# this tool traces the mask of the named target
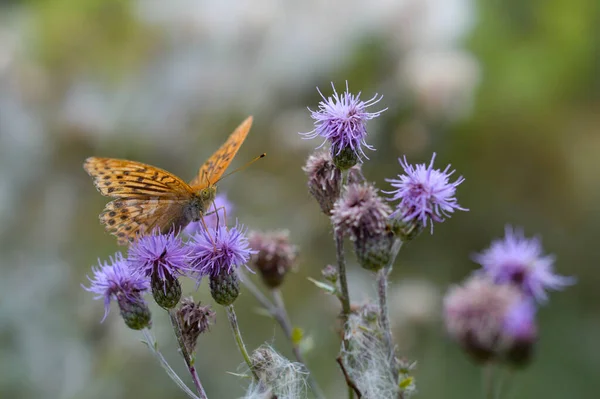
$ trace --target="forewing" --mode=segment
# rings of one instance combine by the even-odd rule
[[[156,167],[138,162],[120,159],[89,157],[84,164],[84,169],[94,180],[94,184],[102,195],[117,198],[136,198],[140,199],[152,197],[175,198],[183,199],[188,198],[192,195],[192,189],[188,184],[176,176],[166,171]]]
[[[99,217],[101,222],[109,233],[116,236],[119,244],[125,245],[136,240],[138,236],[144,235],[149,233],[156,228],[165,233],[172,229],[177,229],[181,227],[185,218],[184,215],[184,209],[189,203],[188,201],[173,199],[164,199],[159,197],[151,199],[136,199],[132,198],[116,199],[108,203]]]
[[[247,136],[251,127],[253,119],[250,116],[239,125],[226,141],[200,168],[198,174],[190,183],[194,190],[197,190],[213,184],[221,177],[229,165]]]

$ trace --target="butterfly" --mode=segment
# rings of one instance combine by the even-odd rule
[[[138,237],[157,229],[164,234],[172,229],[179,230],[190,222],[200,220],[216,197],[216,183],[220,179],[249,133],[252,122],[251,115],[239,125],[220,148],[201,166],[197,174],[189,184],[178,177],[160,168],[134,161],[120,159],[93,157],[87,158],[83,166],[86,172],[92,177],[95,186],[101,194],[115,199],[108,203],[99,217],[108,232],[116,236],[119,244],[124,246]]]

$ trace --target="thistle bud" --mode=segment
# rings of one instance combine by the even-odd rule
[[[147,304],[139,294],[134,298],[121,294],[117,294],[116,296],[121,315],[126,325],[133,330],[141,330],[145,328],[149,328],[151,325],[151,313]]]
[[[172,309],[177,305],[181,297],[182,293],[181,285],[178,279],[169,274],[165,276],[164,280],[160,278],[156,273],[151,276],[151,284],[152,294],[157,304],[164,309]]]
[[[309,191],[319,204],[323,213],[329,216],[334,205],[340,194],[342,184],[341,173],[339,169],[334,165],[329,151],[320,151],[310,156],[303,168],[304,172],[308,175],[308,185]]]
[[[343,171],[351,168],[357,164],[359,160],[358,155],[354,149],[349,146],[340,149],[340,151],[333,155],[333,162],[337,168]]]
[[[278,231],[265,233],[255,232],[251,232],[249,236],[249,245],[256,252],[251,257],[250,264],[259,271],[264,283],[271,288],[276,288],[283,283],[284,277],[293,267],[296,261],[298,251],[296,246],[292,245],[289,241],[289,231]]]
[[[209,283],[211,295],[215,301],[217,303],[224,306],[228,306],[234,303],[240,293],[239,280],[235,271],[231,272],[224,272],[217,275],[209,275]]]
[[[332,265],[327,265],[322,269],[321,273],[324,279],[325,279],[330,282],[335,284],[338,280],[339,278],[339,273],[336,267]]]

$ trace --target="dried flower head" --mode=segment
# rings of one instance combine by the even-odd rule
[[[251,353],[250,359],[253,366],[253,370],[257,375],[263,387],[263,391],[269,391],[274,397],[281,398],[289,398],[289,399],[306,397],[306,378],[308,373],[302,364],[293,362],[284,357],[268,345],[264,344]]]
[[[246,265],[254,251],[250,249],[245,229],[240,224],[230,229],[221,226],[200,231],[193,236],[190,243],[194,272],[200,279],[204,276],[209,276],[211,294],[217,303],[226,306],[232,304],[239,294],[239,283],[237,275],[237,268]]]
[[[189,264],[190,260],[189,248],[183,244],[180,238],[173,232],[162,234],[156,229],[152,234],[140,237],[136,242],[132,243],[129,249],[129,261],[133,271],[143,276],[150,277],[153,297],[160,306],[166,309],[170,309],[176,306],[181,297],[181,286],[177,277],[190,270]]]
[[[149,282],[146,277],[139,275],[133,274],[127,262],[123,257],[121,253],[117,252],[114,256],[110,258],[110,262],[99,263],[99,267],[92,267],[93,277],[87,277],[90,282],[90,287],[81,286],[87,291],[97,294],[94,299],[104,299],[104,304],[105,312],[102,321],[106,319],[110,309],[110,301],[114,299],[118,304],[123,318],[127,325],[133,329],[141,329],[149,326],[151,317],[148,307],[142,296],[149,289]]]
[[[293,267],[295,264],[298,252],[297,247],[289,242],[289,231],[284,230],[264,233],[254,231],[249,234],[249,244],[252,249],[256,251],[251,257],[251,263],[254,269],[259,271],[265,284],[271,288],[275,288],[282,284],[285,276]]]
[[[455,171],[449,171],[450,164],[443,171],[432,168],[436,156],[435,152],[428,167],[426,164],[409,165],[405,157],[399,161],[404,170],[404,174],[398,175],[399,179],[386,179],[396,189],[385,193],[392,194],[390,201],[401,200],[392,216],[400,218],[404,223],[425,227],[429,224],[433,234],[433,223],[443,222],[445,217],[449,217],[455,210],[469,211],[459,206],[455,197],[456,187],[465,180],[462,176],[453,182],[449,182],[449,178]]]
[[[315,129],[309,133],[300,133],[308,139],[319,137],[324,138],[323,146],[328,140],[331,146],[331,153],[335,164],[341,169],[348,169],[358,162],[362,162],[363,158],[368,159],[362,147],[374,150],[365,140],[367,134],[366,121],[378,117],[385,109],[375,112],[367,112],[367,108],[379,102],[383,98],[376,95],[366,102],[360,100],[360,93],[354,95],[350,93],[346,81],[346,91],[339,95],[332,82],[333,97],[325,97],[317,87],[317,89],[323,100],[319,104],[317,112],[309,109],[311,116],[315,121]]]
[[[231,217],[234,209],[233,205],[224,193],[218,193],[212,205],[203,217],[207,227],[211,228],[215,228],[219,225],[225,225],[225,217]],[[204,229],[204,223],[200,220],[188,224],[184,229],[184,233],[190,236]]]
[[[366,183],[364,184],[349,184],[340,198],[335,204],[333,209],[331,218],[335,229],[350,235],[350,238],[354,240],[361,235],[374,235],[383,233],[388,230],[388,218],[391,212],[391,208],[382,200],[377,193],[377,189],[371,184]]]
[[[575,283],[575,278],[562,276],[554,274],[553,267],[555,259],[553,255],[544,255],[540,239],[536,237],[530,239],[525,238],[522,230],[515,230],[510,226],[506,226],[504,239],[493,241],[491,246],[480,254],[474,255],[473,259],[482,266],[486,274],[494,281],[498,283],[511,283],[519,287],[525,295],[529,296],[540,302],[545,302],[547,298],[546,290],[560,290]]]
[[[444,299],[444,315],[446,328],[450,336],[462,346],[475,360],[486,361],[497,357],[503,348],[503,342],[507,342],[507,335],[512,332],[505,329],[505,324],[509,313],[514,306],[522,301],[523,297],[519,290],[511,285],[497,285],[485,276],[478,274],[471,277],[461,286],[451,287]]]
[[[342,185],[341,172],[333,163],[330,152],[326,151],[319,151],[309,157],[303,170],[308,176],[308,185],[309,191],[319,204],[323,213],[329,216],[333,207],[335,202],[339,197]]]
[[[210,325],[214,323],[216,314],[211,308],[210,305],[205,306],[201,306],[199,301],[197,304],[192,297],[182,299],[181,304],[177,311],[182,331],[182,334],[187,352],[191,354],[195,352],[197,340],[199,335],[209,330]]]

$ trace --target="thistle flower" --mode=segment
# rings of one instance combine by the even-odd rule
[[[385,179],[396,189],[385,193],[392,194],[390,201],[401,200],[392,216],[397,217],[408,226],[415,225],[417,230],[430,224],[431,233],[433,233],[433,223],[443,222],[445,217],[449,217],[455,210],[469,211],[459,206],[455,197],[456,188],[465,180],[462,176],[453,182],[449,182],[449,178],[455,171],[449,171],[450,164],[443,171],[432,168],[436,156],[434,152],[429,166],[418,164],[414,166],[408,164],[406,158],[398,159],[406,174],[398,175],[399,179]]]
[[[535,320],[536,307],[531,300],[526,299],[512,305],[505,316],[503,328],[504,336],[503,350],[505,360],[514,366],[523,366],[527,364],[532,357],[534,344],[537,342],[537,328]]]
[[[308,139],[319,137],[324,138],[324,142],[319,148],[329,141],[331,147],[330,152],[337,167],[344,170],[368,158],[364,152],[363,147],[371,150],[375,150],[365,140],[367,134],[366,127],[366,122],[379,116],[385,109],[375,112],[367,112],[367,108],[379,102],[383,98],[376,95],[366,102],[360,100],[360,92],[356,95],[350,94],[346,81],[346,91],[339,95],[332,82],[333,97],[325,97],[317,87],[317,89],[323,100],[319,104],[318,110],[314,111],[309,108],[312,117],[315,121],[315,129],[310,132],[301,134]]]
[[[256,251],[251,257],[251,263],[260,273],[265,284],[271,288],[275,288],[281,285],[285,276],[292,268],[295,264],[298,252],[297,247],[291,244],[289,240],[289,230],[279,231],[264,233],[254,231],[249,234],[249,244],[252,249]]]
[[[496,358],[504,348],[502,344],[512,339],[513,330],[506,328],[506,321],[510,311],[523,300],[523,296],[517,288],[511,285],[497,285],[485,276],[477,274],[468,279],[463,285],[451,287],[444,299],[444,317],[447,330],[451,338],[458,342],[475,360],[486,361]]]
[[[480,253],[473,256],[474,261],[480,264],[487,275],[496,283],[511,283],[519,287],[524,294],[540,302],[545,302],[547,298],[546,290],[560,290],[575,283],[575,278],[557,275],[553,272],[554,256],[550,255],[544,255],[540,239],[535,237],[530,239],[525,238],[522,230],[515,230],[510,226],[506,226],[504,239],[494,240],[489,248]]]
[[[209,305],[201,307],[200,302],[197,303],[191,298],[184,298],[177,312],[180,322],[184,342],[187,352],[191,354],[195,352],[197,340],[200,334],[201,334],[209,330],[210,325],[214,323],[216,314]]]
[[[129,251],[129,260],[132,270],[136,273],[150,278],[154,298],[161,307],[168,309],[175,307],[181,297],[181,286],[177,278],[190,269],[189,265],[190,257],[188,247],[182,245],[182,241],[172,232],[162,235],[156,229],[153,234],[140,237],[136,242],[131,244]]]
[[[341,191],[342,183],[341,172],[334,164],[330,152],[326,151],[320,151],[310,156],[302,170],[308,175],[308,185],[309,191],[319,204],[323,213],[329,216],[336,200],[338,199]]]
[[[390,259],[392,246],[395,238],[388,224],[388,218],[392,210],[377,194],[377,190],[371,184],[353,184],[348,185],[342,196],[336,203],[332,212],[331,220],[336,231],[348,234],[353,242],[358,261],[363,268],[375,271],[386,265]]]
[[[87,291],[97,294],[94,299],[104,299],[104,304],[105,312],[101,322],[105,320],[110,310],[110,301],[114,299],[118,304],[123,318],[128,327],[138,330],[150,326],[151,320],[151,315],[148,307],[142,296],[144,292],[148,290],[149,286],[148,279],[140,275],[132,274],[128,264],[119,251],[114,256],[110,258],[110,262],[99,263],[99,267],[92,267],[93,277],[87,277],[90,282],[90,287],[81,286]]]
[[[234,207],[225,194],[221,193],[216,195],[215,201],[203,217],[207,227],[212,228],[216,228],[218,224],[224,224],[225,216],[231,217]],[[184,233],[190,236],[204,229],[204,225],[200,219],[199,221],[191,222],[184,228]]]
[[[239,224],[230,229],[221,226],[200,231],[193,236],[190,243],[194,272],[200,279],[204,276],[208,276],[212,295],[216,302],[225,306],[232,304],[239,294],[239,284],[236,269],[248,262],[251,254],[257,251],[250,250],[245,228]]]

